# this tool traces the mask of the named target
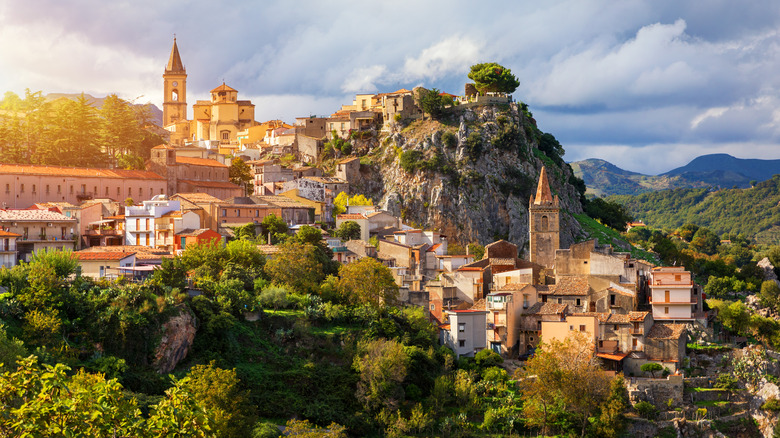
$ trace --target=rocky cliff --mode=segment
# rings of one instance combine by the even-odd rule
[[[416,121],[403,128],[397,127],[393,132],[380,134],[370,152],[361,159],[361,177],[352,183],[352,192],[369,195],[383,208],[412,225],[439,230],[452,241],[462,244],[477,242],[483,245],[504,238],[528,251],[528,213],[529,197],[534,193],[542,166],[546,165],[553,194],[559,195],[561,208],[561,246],[568,247],[583,232],[572,214],[581,213],[580,195],[573,183],[572,169],[553,152],[543,152],[538,148],[542,134],[522,104],[511,103],[502,105],[488,105],[468,108],[454,107],[439,121]]]

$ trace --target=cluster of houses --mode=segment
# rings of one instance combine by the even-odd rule
[[[530,243],[529,260],[519,259],[516,245],[503,241],[495,242],[487,246],[482,260],[454,265],[440,271],[436,280],[427,283],[430,314],[441,323],[442,341],[459,355],[470,356],[485,348],[514,357],[528,357],[539,343],[555,339],[562,342],[571,332],[582,332],[593,342],[597,355],[608,369],[641,376],[641,364],[656,362],[673,372],[682,367],[689,327],[707,327],[709,315],[703,308],[704,298],[701,287],[693,282],[691,274],[682,267],[656,267],[627,253],[616,252],[610,247],[601,247],[593,240],[574,244],[566,249],[559,248],[559,202],[551,195],[544,168],[540,176],[537,191],[530,201]]]
[[[161,261],[194,244],[230,240],[237,225],[259,224],[272,213],[294,230],[301,225],[326,224],[337,227],[350,220],[360,226],[360,239],[345,241],[322,233],[336,260],[345,264],[364,257],[375,257],[391,270],[405,304],[421,306],[440,327],[442,341],[459,355],[470,356],[485,348],[513,357],[530,355],[540,342],[565,338],[571,332],[585,332],[608,368],[638,374],[642,363],[657,362],[674,371],[683,361],[688,326],[707,323],[701,290],[683,267],[658,267],[590,241],[560,248],[560,208],[557,196],[552,195],[544,167],[529,205],[529,259],[520,259],[517,245],[502,240],[487,245],[479,261],[471,254],[449,255],[446,235],[407,226],[400,219],[373,206],[347,206],[347,211],[333,218],[334,199],[360,176],[360,158],[348,157],[338,162],[333,177],[309,163],[317,163],[330,136],[346,137],[353,132],[386,128],[397,120],[421,117],[415,90],[356,95],[355,100],[328,117],[302,117],[290,126],[279,120],[256,123],[253,103],[237,99],[237,91],[224,84],[211,91],[211,98],[193,104],[193,120],[187,120],[186,73],[175,40],[164,78],[163,126],[170,132],[170,143],[153,148],[145,170],[92,169],[0,164],[0,264],[9,268],[44,248],[75,249],[84,276],[145,278]],[[250,165],[254,191],[229,182],[230,159],[240,155]],[[461,104],[506,102],[509,96],[480,96],[468,86],[464,97],[450,96]],[[301,165],[285,166],[282,160],[292,154]],[[275,248],[262,246],[271,258]]]

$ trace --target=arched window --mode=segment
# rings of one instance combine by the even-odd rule
[[[174,101],[178,101],[178,92],[175,88],[171,93],[171,100]]]
[[[549,220],[547,216],[545,215],[541,217],[540,226],[540,231],[547,231],[549,228]]]

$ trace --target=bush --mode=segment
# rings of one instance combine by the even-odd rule
[[[423,155],[422,151],[410,150],[402,153],[400,157],[400,165],[402,169],[408,173],[413,173],[418,169],[422,167],[423,163],[422,161]]]
[[[648,402],[644,401],[640,401],[634,405],[635,411],[642,417],[649,420],[653,420],[657,417],[658,411],[656,407],[652,404]]]
[[[277,425],[273,423],[269,422],[263,422],[256,424],[252,432],[252,438],[277,438],[283,436]]]
[[[443,143],[445,147],[450,148],[457,146],[458,141],[457,136],[456,134],[450,131],[445,131],[441,138]]]
[[[264,308],[272,308],[277,311],[280,308],[285,308],[288,306],[289,302],[287,298],[288,294],[287,288],[283,286],[276,286],[272,285],[264,288],[258,297],[258,303]]]
[[[641,367],[641,371],[645,373],[651,373],[652,377],[655,378],[655,372],[664,370],[664,367],[657,363],[651,362],[649,363],[643,364]]]
[[[475,359],[476,365],[483,369],[494,367],[502,363],[503,363],[503,358],[499,354],[494,351],[490,349],[484,349],[475,354]]]
[[[761,409],[766,410],[773,411],[775,412],[780,411],[780,400],[773,396],[769,398],[761,405]]]
[[[720,389],[731,390],[737,389],[738,379],[729,374],[719,374],[716,380],[716,382],[713,386]]]

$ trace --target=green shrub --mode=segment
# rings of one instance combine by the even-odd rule
[[[465,142],[467,155],[471,161],[475,162],[482,156],[483,152],[483,148],[482,137],[478,131],[473,132],[467,137]]]
[[[484,349],[477,352],[474,359],[478,367],[484,369],[491,368],[503,363],[503,358],[499,354],[494,351],[490,349]]]
[[[730,374],[719,374],[716,380],[716,382],[713,386],[720,389],[731,390],[737,389],[738,379]]]
[[[456,146],[458,142],[457,135],[454,133],[450,131],[445,131],[441,138],[443,143],[445,147],[450,148],[452,148]]]
[[[403,152],[400,157],[400,165],[402,169],[408,173],[412,173],[423,166],[422,159],[424,154],[420,151],[412,150],[408,150]]]
[[[258,297],[258,302],[264,309],[272,308],[276,310],[287,307],[289,303],[288,298],[288,291],[286,287],[272,285],[264,288]]]
[[[766,410],[773,411],[775,412],[780,411],[780,400],[773,396],[769,398],[761,405],[761,409]]]
[[[252,432],[252,438],[277,438],[283,436],[277,425],[273,423],[269,422],[260,422],[262,423],[257,423]]]
[[[658,411],[656,407],[652,404],[648,402],[644,401],[640,401],[634,405],[635,411],[642,417],[649,420],[653,420],[657,417]]]

